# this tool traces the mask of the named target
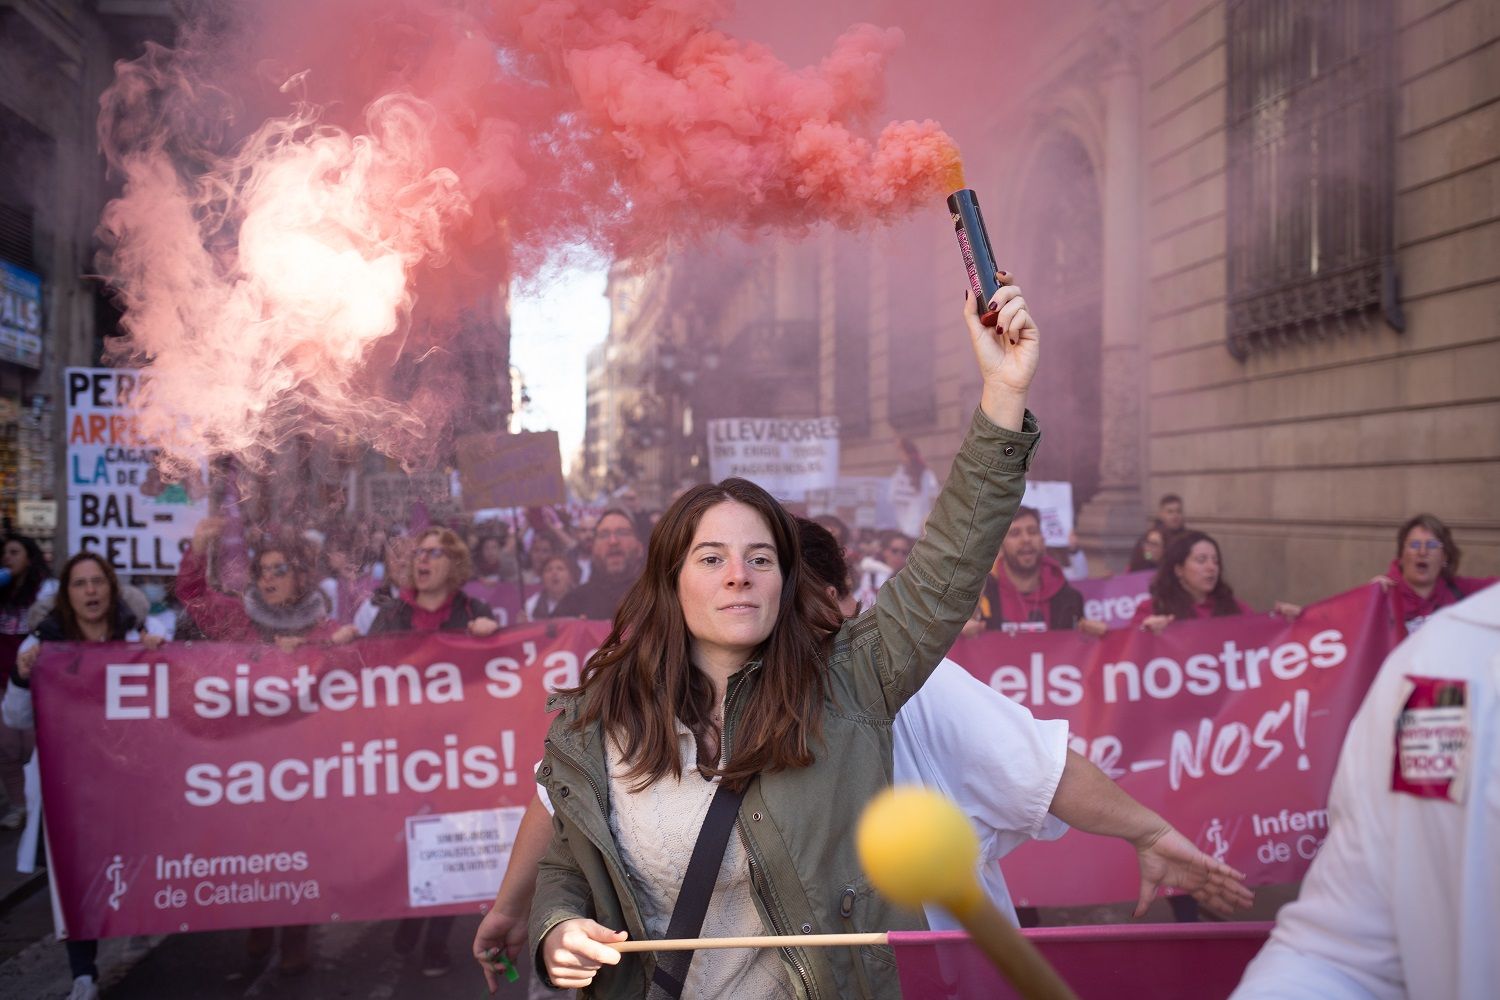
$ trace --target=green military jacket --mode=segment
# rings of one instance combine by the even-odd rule
[[[865,802],[892,781],[892,720],[935,668],[968,621],[1024,489],[1024,477],[1039,435],[1029,412],[1022,433],[1003,430],[977,412],[909,563],[882,588],[873,607],[843,626],[832,640],[822,742],[810,767],[759,775],[747,787],[737,818],[737,831],[747,850],[760,915],[769,933],[791,935],[925,929],[923,915],[885,902],[869,885],[856,856],[853,831]],[[540,943],[551,929],[568,918],[588,917],[639,940],[646,935],[634,888],[610,831],[607,768],[602,727],[576,728],[580,699],[557,694],[548,704],[560,712],[551,725],[538,777],[555,809],[553,843],[541,864],[529,928],[540,974]],[[781,949],[791,982],[801,1000],[833,1000],[844,997],[896,998],[901,994],[890,947]],[[645,997],[656,959],[648,954],[626,954],[618,966],[602,968],[583,996],[621,999]],[[736,726],[760,666],[754,660],[730,678],[725,703],[725,743],[732,746]]]

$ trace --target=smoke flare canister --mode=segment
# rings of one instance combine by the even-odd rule
[[[994,255],[975,193],[972,189],[964,188],[949,195],[947,199],[961,253],[983,325],[996,326],[998,310],[990,308],[989,302],[1004,282],[998,278]]]

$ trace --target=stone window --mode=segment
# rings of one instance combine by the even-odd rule
[[[1397,301],[1393,246],[1393,72],[1391,3],[1387,0],[1230,0],[1228,7],[1228,348],[1239,359],[1288,339],[1328,335],[1382,314],[1398,331],[1403,325]]]

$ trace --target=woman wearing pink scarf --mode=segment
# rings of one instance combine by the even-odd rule
[[[1473,578],[1456,576],[1461,553],[1448,527],[1434,515],[1423,513],[1410,518],[1397,532],[1397,553],[1385,574],[1375,577],[1372,582],[1380,585],[1390,593],[1394,618],[1404,636],[1414,632],[1435,612],[1495,583],[1498,577]]]

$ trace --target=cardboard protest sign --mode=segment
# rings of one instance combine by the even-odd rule
[[[559,504],[566,501],[566,487],[563,478],[558,434],[554,431],[513,433],[476,434],[459,437],[455,442],[460,480],[466,509],[537,506]]]

